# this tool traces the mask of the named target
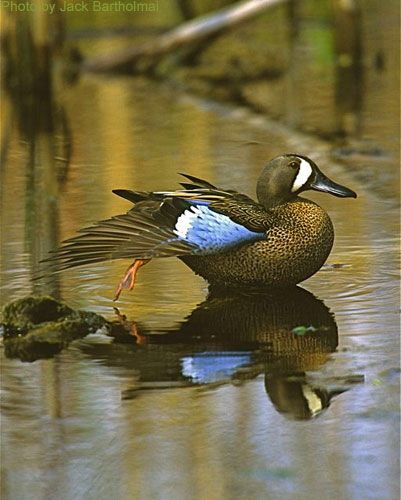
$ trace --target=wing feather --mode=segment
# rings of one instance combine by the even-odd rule
[[[271,216],[263,207],[247,196],[231,190],[223,190],[206,181],[187,174],[180,174],[191,182],[182,184],[183,188],[176,191],[146,192],[121,189],[113,190],[114,193],[134,203],[134,207],[126,213],[98,222],[91,226],[79,230],[77,235],[64,241],[59,249],[52,253],[45,261],[54,272],[73,267],[121,258],[145,259],[222,251],[251,239],[264,237],[272,223]],[[188,230],[180,232],[177,228],[178,220],[184,213],[188,213]]]

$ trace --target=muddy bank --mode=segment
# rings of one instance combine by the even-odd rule
[[[395,2],[388,2],[385,7],[377,2],[370,6],[375,12],[368,12],[365,7],[350,3],[350,8],[344,8],[338,3],[309,1],[296,5],[292,4],[277,6],[243,25],[216,38],[188,56],[183,56],[175,67],[166,67],[167,77],[173,75],[192,89],[215,98],[239,101],[257,111],[282,120],[293,127],[325,137],[345,137],[372,140],[371,130],[365,114],[373,104],[374,90],[372,85],[384,87],[397,99],[398,52],[396,39],[397,27],[396,22],[398,7]],[[387,106],[383,102],[376,108],[377,118],[389,119]],[[387,35],[372,40],[372,30],[376,26],[386,27]],[[384,144],[371,144],[369,151],[374,156],[376,150],[385,150],[388,145]],[[392,114],[396,125],[396,113]],[[362,149],[366,152],[367,147],[365,143]]]
[[[393,185],[399,185],[399,118],[398,114],[399,88],[398,3],[391,1],[384,6],[376,0],[368,7],[350,1],[347,8],[340,2],[308,0],[302,3],[291,2],[272,8],[241,25],[211,38],[200,44],[190,45],[158,60],[147,76],[176,84],[179,88],[217,101],[239,105],[263,117],[274,120],[273,130],[282,125],[291,132],[296,131],[326,142],[329,160],[340,161],[360,179],[386,198],[399,199]],[[189,1],[187,7],[174,21],[173,26],[224,6],[230,2],[199,6]],[[93,44],[82,41],[79,46],[84,58],[90,58],[93,53]],[[144,42],[144,35],[133,37],[123,43],[134,47]],[[303,147],[305,154],[321,149],[318,144],[317,148]]]

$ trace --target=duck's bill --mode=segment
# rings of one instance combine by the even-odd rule
[[[356,198],[357,194],[350,189],[346,187],[336,183],[328,178],[320,172],[317,172],[315,180],[310,183],[310,189],[311,189],[332,194],[338,197],[349,197]]]

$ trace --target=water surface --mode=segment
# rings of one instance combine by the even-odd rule
[[[336,243],[325,268],[285,297],[265,294],[207,296],[206,283],[177,260],[154,261],[142,269],[134,292],[124,294],[117,305],[144,342],[116,343],[100,332],[74,344],[55,358],[27,363],[2,357],[3,415],[2,457],[4,498],[144,498],[334,498],[395,499],[399,490],[399,391],[398,288],[396,269],[398,219],[395,182],[392,196],[387,198],[358,181],[351,172],[328,163],[319,165],[326,174],[358,192],[358,200],[339,199],[315,192],[309,196],[328,210],[336,228]],[[171,189],[180,181],[177,172],[183,171],[253,195],[257,175],[268,159],[291,150],[319,159],[319,151],[311,151],[298,139],[267,128],[244,112],[180,94],[174,89],[139,79],[86,77],[72,89],[65,89],[56,106],[65,116],[64,126],[56,120],[50,133],[35,125],[28,131],[15,125],[9,131],[7,156],[2,166],[2,233],[1,290],[3,303],[33,292],[50,290],[72,306],[92,310],[113,318],[113,291],[129,261],[117,261],[66,272],[53,278],[48,284],[30,282],[38,260],[59,241],[73,235],[79,227],[127,210],[130,204],[110,193],[114,188]],[[396,179],[397,158],[393,157],[387,170]]]

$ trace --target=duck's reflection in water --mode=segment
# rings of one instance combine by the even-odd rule
[[[134,382],[124,393],[125,398],[137,397],[144,390],[194,386],[213,386],[226,383],[237,384],[264,373],[266,391],[276,409],[291,418],[306,419],[318,416],[330,403],[333,396],[346,390],[337,388],[332,390],[323,383],[316,384],[309,380],[307,371],[315,371],[325,363],[338,344],[338,332],[334,316],[321,300],[302,288],[295,288],[271,292],[255,291],[230,292],[211,289],[207,299],[196,308],[176,329],[168,331],[148,330],[146,326],[127,319],[120,314],[119,318],[126,332],[117,337],[111,345],[91,343],[81,343],[81,350],[111,366],[122,366],[133,370]]]

